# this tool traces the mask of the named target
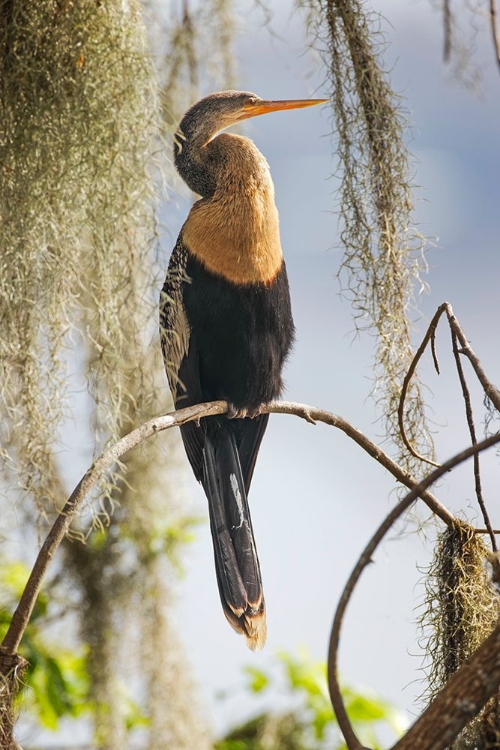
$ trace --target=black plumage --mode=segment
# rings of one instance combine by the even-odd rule
[[[186,452],[197,480],[201,482],[208,499],[218,585],[225,615],[236,630],[244,633],[250,648],[261,648],[266,636],[265,609],[259,564],[247,498],[258,452],[268,421],[268,415],[259,413],[260,406],[280,396],[282,389],[282,368],[291,348],[294,332],[286,270],[281,251],[273,186],[266,161],[250,140],[234,135],[216,133],[241,119],[274,110],[313,104],[317,101],[265,102],[249,92],[221,92],[201,100],[186,113],[176,134],[174,152],[176,166],[186,183],[203,197],[192,208],[172,254],[160,304],[160,324],[164,361],[177,409],[201,402],[222,399],[230,402],[229,416],[211,417],[180,427]]]

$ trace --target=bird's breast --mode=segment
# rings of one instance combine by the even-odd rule
[[[279,232],[279,219],[272,190],[257,191],[250,185],[228,192],[224,195],[198,201],[192,208],[182,230],[183,240],[190,251],[209,271],[234,283],[243,285],[259,283],[268,284],[274,280],[282,267],[283,260]]]

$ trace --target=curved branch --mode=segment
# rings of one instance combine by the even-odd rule
[[[422,496],[437,479],[468,458],[493,445],[500,442],[500,433],[497,433],[457,454],[432,472],[411,490],[405,497],[391,512],[382,523],[365,548],[350,576],[343,591],[335,614],[330,638],[328,662],[328,678],[330,694],[336,717],[349,749],[358,750],[362,747],[352,728],[342,699],[338,677],[338,654],[341,628],[346,609],[355,587],[365,567],[370,563],[374,552],[382,539],[395,522],[410,506],[417,498]],[[421,750],[437,750],[439,746],[431,743],[413,744],[409,741],[401,750],[417,747]],[[461,520],[455,519],[456,524],[465,525]],[[410,737],[413,727],[404,738]],[[439,747],[446,747],[447,742]],[[395,747],[399,748],[399,742]],[[483,703],[478,709],[482,708]]]
[[[357,429],[344,419],[327,411],[304,405],[291,402],[276,402],[266,406],[264,410],[273,413],[287,413],[302,417],[310,422],[322,422],[341,430],[387,470],[402,484],[410,489],[418,486],[418,480],[403,469],[378,446]],[[457,522],[455,516],[449,511],[428,491],[423,491],[420,498],[425,502],[429,509],[448,525],[452,525]]]
[[[490,23],[494,47],[495,52],[498,64],[500,65],[500,38],[497,26],[497,12],[495,0],[490,0]]]
[[[211,404],[202,404],[184,409],[176,414],[170,414],[150,420],[108,448],[90,467],[77,485],[52,526],[41,548],[1,646],[2,652],[11,656],[16,653],[29,620],[48,567],[57,549],[68,530],[72,520],[87,495],[96,484],[104,472],[108,469],[124,454],[144,440],[165,429],[183,424],[188,421],[215,414],[223,414],[228,408],[222,401]]]
[[[460,343],[461,349],[457,352],[467,356],[486,395],[491,401],[497,410],[500,411],[500,392],[491,382],[486,375],[479,359],[469,344],[463,331],[454,314],[450,303],[444,302],[439,306],[430,323],[423,339],[413,359],[403,382],[398,409],[398,424],[403,442],[412,455],[416,458],[437,467],[438,464],[419,454],[412,446],[406,434],[404,423],[404,406],[409,384],[419,362],[430,340],[431,343],[432,355],[436,369],[439,375],[439,369],[434,346],[436,329],[442,314],[446,313],[449,325],[453,334]]]
[[[456,335],[461,347],[460,353],[464,354],[469,360],[477,377],[481,384],[486,395],[491,401],[497,410],[500,411],[500,391],[491,382],[486,375],[479,359],[469,344],[461,327],[453,312],[452,307],[450,303],[444,303],[443,307],[445,307],[450,327]]]
[[[423,354],[430,339],[432,346],[432,351],[434,363],[437,371],[439,374],[439,367],[435,351],[435,332],[440,319],[446,308],[447,303],[443,303],[438,309],[433,317],[425,335],[412,361],[403,381],[398,408],[398,423],[401,436],[404,444],[413,457],[438,468],[439,464],[419,454],[412,445],[406,434],[404,422],[404,407],[410,381]]]
[[[111,467],[121,456],[146,439],[157,433],[169,428],[182,425],[190,421],[198,421],[204,417],[227,413],[227,403],[222,401],[203,403],[152,419],[124,437],[105,451],[85,474],[76,487],[49,532],[41,548],[1,646],[4,653],[11,655],[16,653],[30,617],[48,567],[57,549],[68,530],[72,520],[87,495],[99,480],[103,473]],[[409,488],[418,486],[417,480],[405,471],[375,444],[345,420],[329,412],[307,405],[288,402],[273,402],[262,407],[262,412],[293,414],[313,423],[319,421],[340,429],[390,472],[396,479]],[[448,525],[456,523],[456,519],[431,493],[423,491],[421,497],[431,510],[439,516]]]
[[[477,440],[471,400],[470,394],[460,356],[460,352],[457,345],[457,333],[452,329],[451,332],[452,344],[452,348],[465,406],[466,419],[472,444],[476,444]],[[476,496],[490,539],[493,552],[497,551],[496,540],[483,495],[479,458],[479,454],[474,454],[474,475]]]

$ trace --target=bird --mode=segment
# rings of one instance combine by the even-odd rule
[[[282,370],[295,338],[287,273],[280,243],[278,212],[268,163],[253,142],[239,134],[220,132],[246,119],[272,112],[312,106],[328,101],[324,99],[288,100],[265,100],[250,92],[232,90],[213,93],[196,102],[184,115],[174,136],[174,161],[177,171],[191,190],[200,197],[191,208],[173,249],[160,298],[160,335],[165,368],[176,409],[215,400],[228,402],[228,414],[188,422],[180,428],[185,450],[195,476],[207,496],[218,587],[224,614],[235,631],[243,634],[250,649],[260,651],[266,640],[266,611],[259,563],[248,502],[248,495],[258,452],[270,417],[261,407],[281,395],[283,388]]]

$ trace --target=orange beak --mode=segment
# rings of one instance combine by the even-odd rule
[[[327,99],[309,99],[305,100],[281,100],[277,101],[271,100],[259,100],[253,103],[245,104],[241,114],[238,119],[240,120],[272,112],[283,110],[287,110],[318,105],[330,101]]]

